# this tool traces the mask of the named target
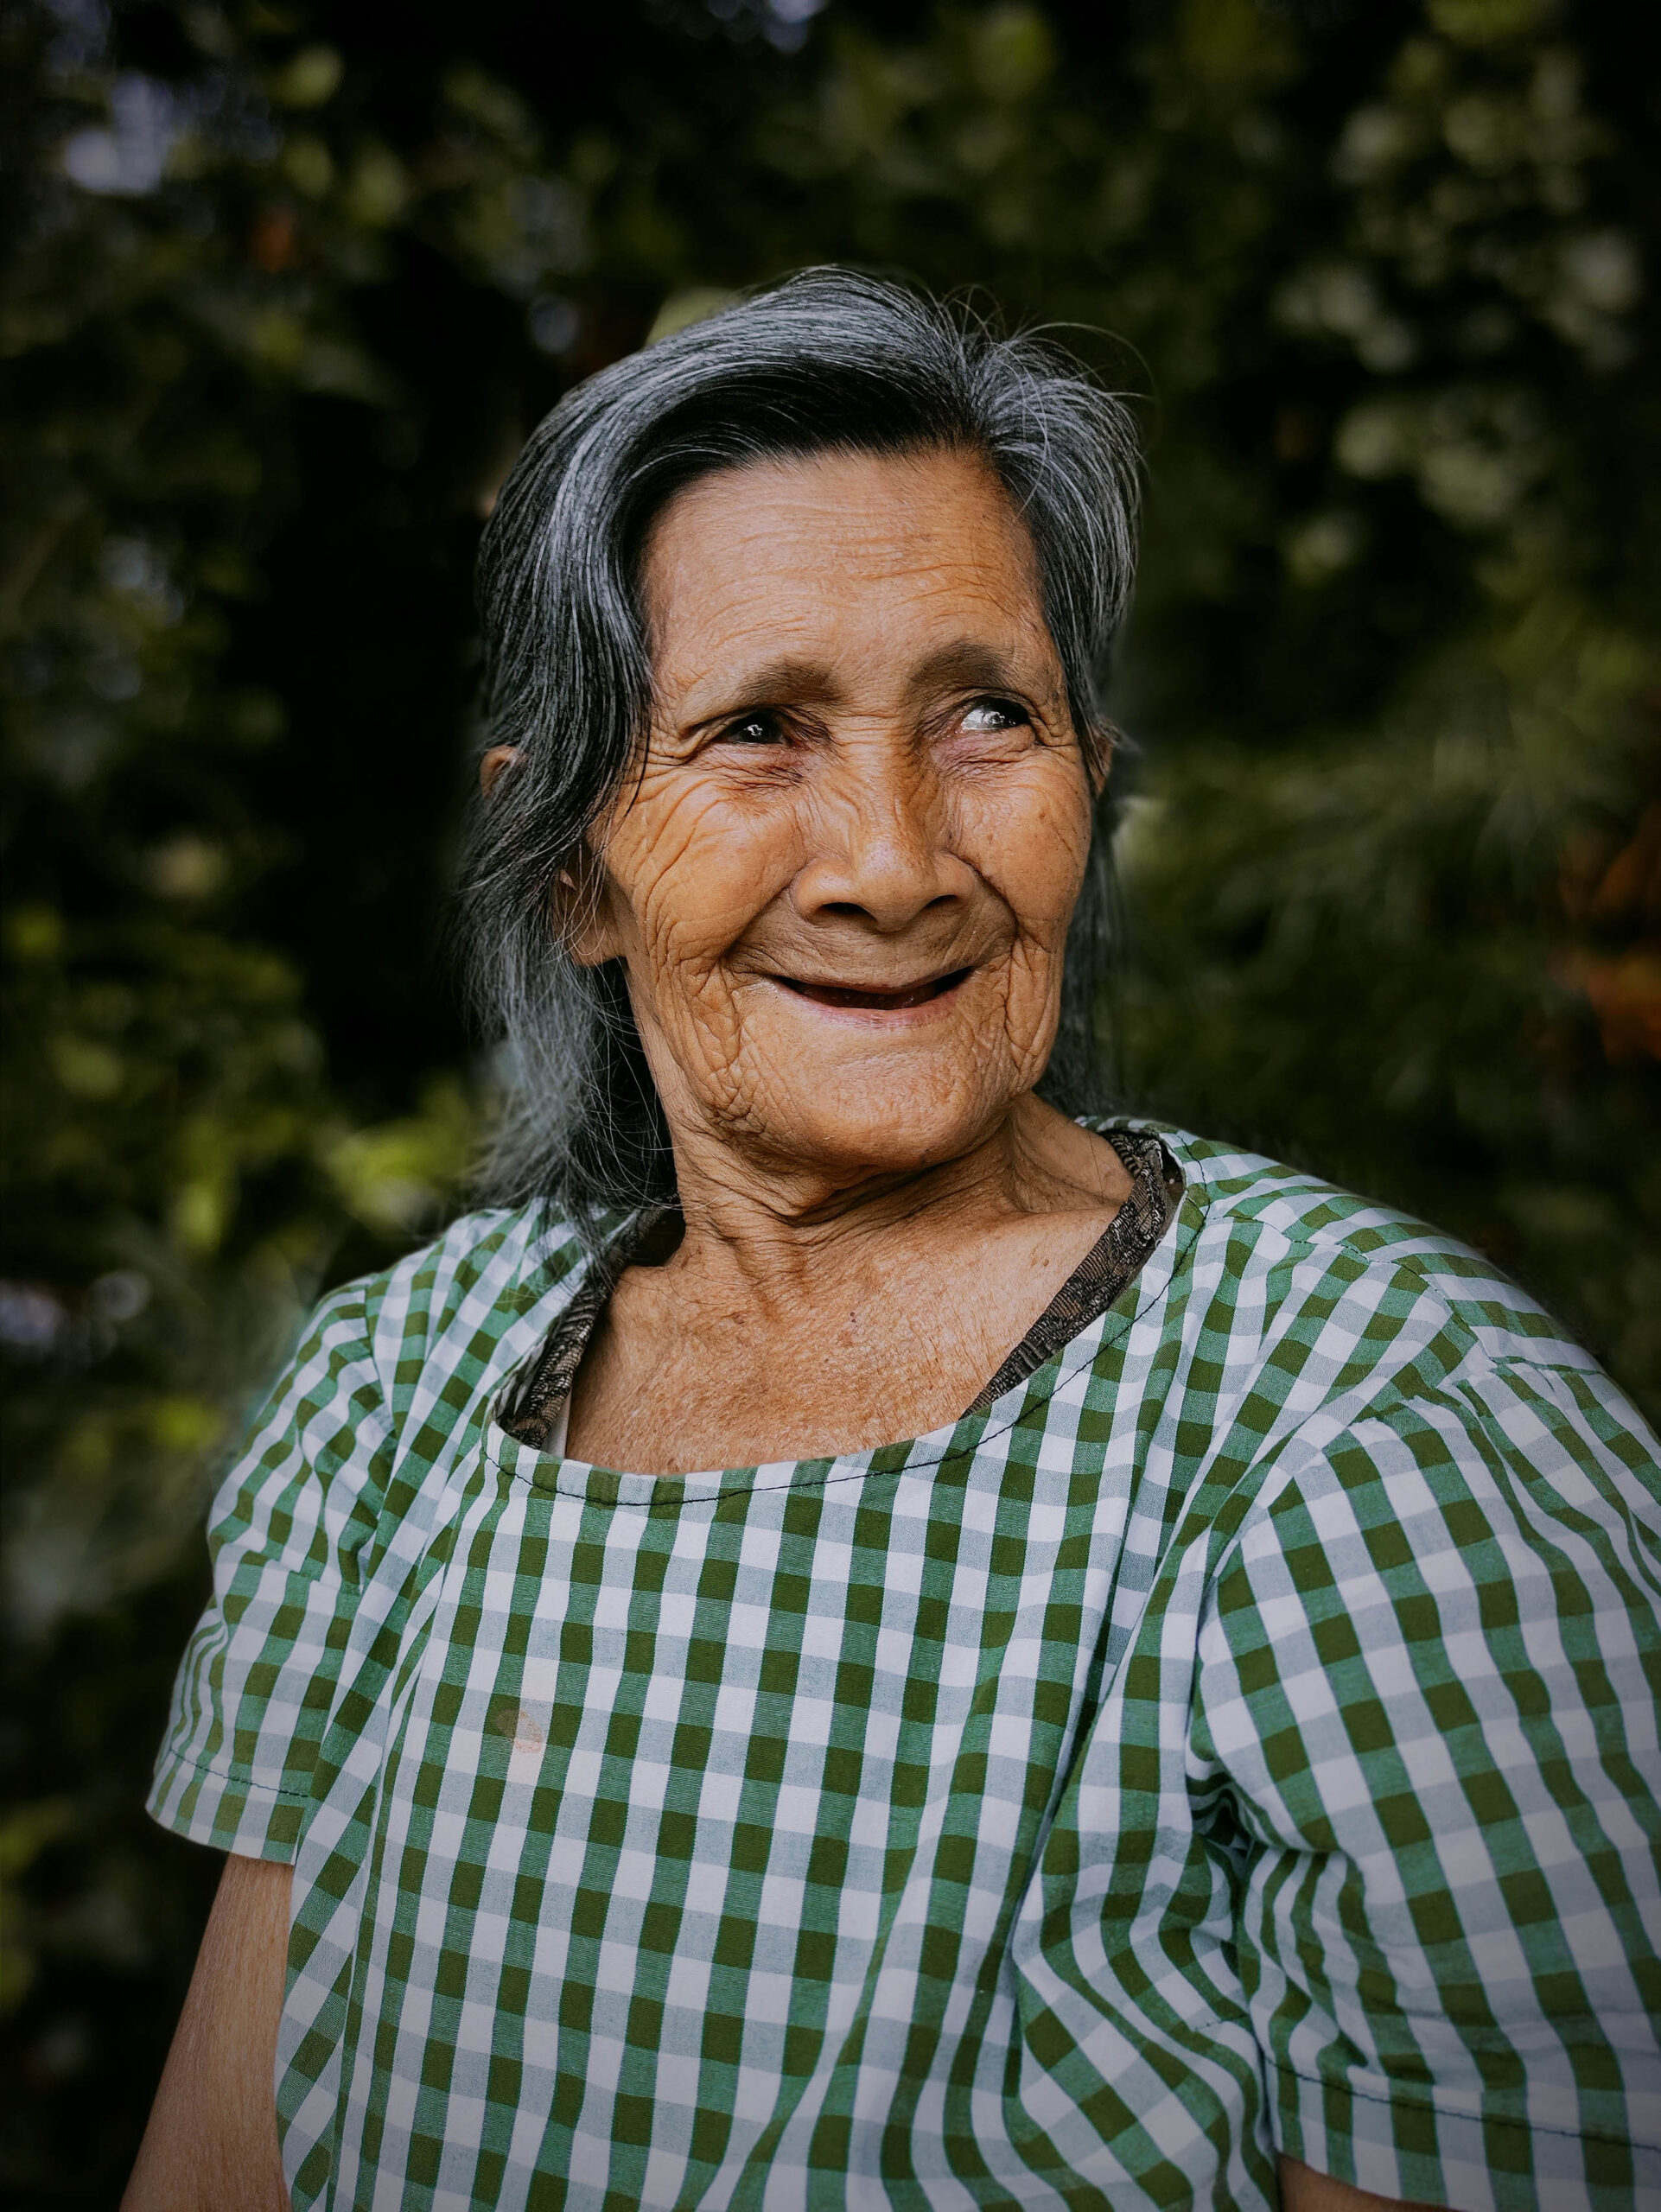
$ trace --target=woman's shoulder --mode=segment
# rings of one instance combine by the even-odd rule
[[[537,1342],[582,1278],[593,1252],[617,1224],[608,1219],[582,1230],[550,1203],[538,1198],[522,1205],[475,1209],[454,1218],[437,1236],[378,1271],[354,1278],[329,1294],[313,1313],[310,1338],[354,1336],[362,1357],[379,1379],[379,1393],[395,1418],[409,1411],[410,1402],[445,1393],[448,1376],[476,1378],[505,1372]]]
[[[1183,1201],[1161,1281],[1149,1287],[1163,1306],[1157,1347],[1198,1426],[1233,1427],[1276,1453],[1297,1434],[1321,1462],[1346,1439],[1367,1437],[1380,1469],[1403,1457],[1393,1437],[1463,1453],[1472,1465],[1497,1452],[1543,1481],[1555,1476],[1576,1494],[1614,1469],[1632,1498],[1653,1496],[1657,1444],[1641,1414],[1562,1325],[1487,1256],[1404,1212],[1362,1198],[1295,1166],[1161,1123],[1123,1123],[1158,1135],[1185,1178]]]
[[[1489,1256],[1403,1211],[1360,1196],[1303,1168],[1142,1116],[1114,1118],[1095,1125],[1157,1134],[1183,1174],[1187,1215],[1193,1232],[1190,1268],[1238,1285],[1241,1318],[1262,1316],[1257,1285],[1283,1314],[1285,1301],[1330,1314],[1340,1332],[1365,1317],[1372,1335],[1383,1341],[1396,1325],[1419,1337],[1429,1328],[1449,1332],[1486,1357],[1595,1370],[1595,1361],[1546,1309]]]

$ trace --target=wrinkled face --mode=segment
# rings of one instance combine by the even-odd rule
[[[839,1186],[961,1156],[986,1137],[1041,1074],[1055,1032],[1064,942],[1090,844],[1091,790],[1025,528],[985,465],[958,454],[902,457],[828,455],[751,467],[703,478],[673,499],[650,537],[643,574],[657,695],[645,760],[596,836],[596,910],[573,947],[581,959],[625,958],[634,1013],[678,1143],[712,1138],[777,1167],[805,1169]]]

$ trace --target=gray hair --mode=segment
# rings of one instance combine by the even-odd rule
[[[570,392],[535,430],[502,488],[480,548],[479,597],[487,650],[485,744],[516,748],[488,795],[474,800],[463,863],[460,913],[471,997],[484,1026],[503,1040],[504,1098],[482,1178],[486,1195],[504,1203],[548,1194],[579,1224],[608,1205],[667,1202],[676,1191],[668,1131],[632,1014],[620,963],[584,969],[562,947],[551,918],[553,887],[620,789],[648,730],[652,683],[639,570],[649,529],[678,491],[707,474],[782,456],[949,449],[983,455],[1023,518],[1036,552],[1046,616],[1066,677],[1072,721],[1093,766],[1103,766],[1112,739],[1100,694],[1134,571],[1137,450],[1130,416],[1069,357],[1029,334],[1002,334],[967,308],[845,270],[805,271],[606,368]],[[1105,1103],[1096,998],[1116,929],[1106,806],[1099,802],[1090,863],[1067,942],[1060,1028],[1044,1089],[1076,1112]]]

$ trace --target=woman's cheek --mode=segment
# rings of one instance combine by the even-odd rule
[[[1021,790],[1006,791],[978,803],[963,823],[963,855],[1012,911],[1020,937],[1060,951],[1083,883],[1091,827],[1089,803],[1070,776],[1065,784],[1047,777]]]
[[[749,810],[698,792],[661,811],[629,857],[624,889],[638,918],[644,949],[655,969],[704,969],[729,950],[790,876],[789,841]]]

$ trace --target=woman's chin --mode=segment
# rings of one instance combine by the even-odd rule
[[[964,1155],[985,1141],[1015,1104],[1020,1087],[981,1067],[965,1068],[959,1057],[943,1064],[920,1054],[873,1054],[849,1064],[832,1055],[810,1071],[799,1071],[778,1112],[748,1116],[748,1126],[774,1163],[823,1177],[841,1187],[859,1180],[916,1173]]]

